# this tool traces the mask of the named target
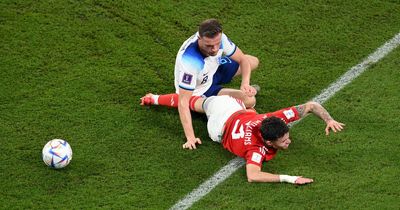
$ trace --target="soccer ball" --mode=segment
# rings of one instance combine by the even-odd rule
[[[50,141],[44,146],[44,147],[42,151],[42,158],[45,164],[50,167],[56,169],[64,168],[65,167],[69,164],[72,159],[72,150],[68,142],[64,140],[60,139],[54,139]]]

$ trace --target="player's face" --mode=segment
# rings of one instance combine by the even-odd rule
[[[282,137],[277,139],[276,141],[272,142],[271,143],[272,146],[277,149],[284,150],[288,149],[289,144],[290,146],[291,141],[289,137],[289,132],[287,133]]]
[[[199,37],[198,42],[199,48],[201,52],[204,56],[213,56],[217,55],[218,51],[220,48],[222,33],[219,33],[218,35],[213,38],[205,37]]]

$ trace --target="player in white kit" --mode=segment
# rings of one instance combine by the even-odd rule
[[[141,105],[161,105],[178,108],[181,121],[187,141],[183,146],[189,149],[196,149],[196,144],[201,144],[201,140],[195,136],[193,129],[190,109],[193,109],[194,99],[201,97],[206,97],[218,95],[228,95],[242,100],[247,107],[251,107],[255,105],[255,95],[258,91],[250,85],[250,79],[251,71],[257,67],[259,62],[257,58],[250,55],[246,55],[223,33],[221,24],[216,19],[210,19],[201,23],[198,32],[184,42],[179,51],[176,58],[175,69],[175,82],[176,94],[157,95],[149,94],[141,98]],[[235,89],[224,88],[220,85],[229,83],[235,75],[242,75],[242,78],[240,90]]]

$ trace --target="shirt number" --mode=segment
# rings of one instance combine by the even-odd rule
[[[243,138],[245,134],[244,132],[243,125],[241,125],[238,131],[239,132],[236,132],[238,125],[240,121],[241,120],[237,120],[235,123],[234,127],[231,134],[232,138],[232,139],[236,139]]]
[[[208,75],[204,77],[201,83],[202,84],[206,83],[208,79]]]

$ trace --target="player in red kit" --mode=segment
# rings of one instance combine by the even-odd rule
[[[222,143],[223,147],[234,154],[243,158],[246,160],[246,173],[249,182],[286,182],[296,184],[305,184],[313,182],[313,179],[296,176],[273,174],[261,171],[262,163],[270,160],[276,155],[278,150],[283,150],[287,149],[291,142],[289,134],[289,128],[287,124],[298,120],[310,113],[314,113],[326,123],[325,131],[327,136],[332,129],[335,133],[344,129],[344,124],[336,121],[330,116],[326,109],[316,102],[308,102],[304,104],[282,109],[271,113],[259,114],[252,110],[247,110],[244,105],[240,100],[227,96],[213,96],[208,98],[198,98],[194,103],[194,110],[202,113],[206,113],[208,119],[207,128],[210,138],[214,141]],[[184,149],[192,149],[187,147],[183,146]]]

